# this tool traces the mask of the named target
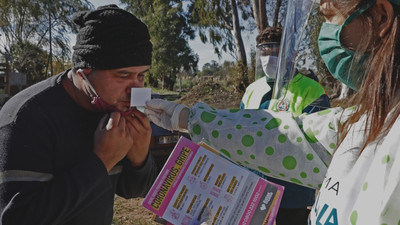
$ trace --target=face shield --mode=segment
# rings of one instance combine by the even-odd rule
[[[263,77],[267,77],[267,80],[275,80],[276,78],[278,63],[278,59],[280,43],[276,42],[270,42],[266,43],[262,43],[257,45],[256,48],[256,61],[255,80],[257,80]]]
[[[306,76],[297,76],[301,73],[298,71],[317,71],[317,60],[321,60],[319,56],[315,54],[318,50],[317,44],[313,45],[311,40],[313,32],[319,32],[319,28],[322,21],[318,21],[319,4],[319,0],[290,0],[288,4],[283,30],[278,61],[277,75],[275,85],[273,89],[273,99],[270,104],[269,108],[276,111],[291,111],[298,115],[308,106],[312,106],[312,104],[320,104],[316,100],[325,92],[320,84],[316,80],[318,79],[314,74],[313,81],[307,80],[310,78],[309,74],[302,74]]]

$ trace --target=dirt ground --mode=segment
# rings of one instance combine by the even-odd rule
[[[220,84],[210,81],[202,82],[195,86],[183,97],[176,102],[190,106],[191,106],[200,101],[208,104],[218,109],[235,108],[239,108],[240,101],[242,94],[233,92],[225,89]],[[143,198],[137,198],[128,200],[115,196],[113,225],[157,225],[161,224],[153,221],[153,214],[149,211],[141,206]]]

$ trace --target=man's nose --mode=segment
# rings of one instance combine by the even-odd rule
[[[134,88],[143,87],[143,86],[142,82],[141,82],[135,78],[131,79],[130,79],[128,84],[126,88],[126,91],[129,95],[131,91],[131,88]]]

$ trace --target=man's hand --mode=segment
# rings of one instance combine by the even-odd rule
[[[126,118],[122,117],[119,112],[113,112],[110,116],[106,115],[102,118],[95,132],[94,153],[101,159],[108,171],[109,171],[121,160],[126,156],[129,150],[134,143],[132,134],[133,130],[127,123]]]
[[[129,150],[127,156],[131,163],[133,167],[138,167],[142,165],[146,159],[148,154],[151,137],[152,130],[151,129],[150,123],[146,115],[137,110],[134,110],[132,115],[125,116],[127,122],[127,126],[130,127],[131,133],[133,140],[133,144]]]

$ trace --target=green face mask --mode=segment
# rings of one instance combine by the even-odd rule
[[[318,40],[320,54],[327,67],[329,71],[334,77],[354,90],[356,90],[360,85],[363,79],[364,68],[363,65],[365,61],[368,57],[368,55],[364,55],[357,64],[353,62],[355,52],[348,49],[342,46],[340,39],[340,35],[343,28],[364,12],[374,4],[376,0],[373,0],[368,4],[358,9],[346,19],[346,21],[341,25],[330,24],[324,22],[321,28]]]

